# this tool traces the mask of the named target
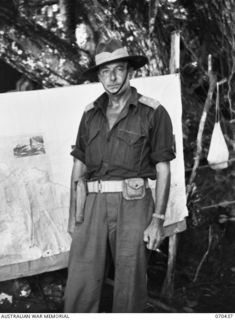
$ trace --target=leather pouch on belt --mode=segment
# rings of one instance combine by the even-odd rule
[[[123,184],[123,197],[127,200],[131,200],[140,199],[144,198],[146,189],[144,179],[140,178],[132,178],[124,180]]]

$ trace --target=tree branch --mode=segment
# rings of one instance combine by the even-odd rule
[[[20,72],[26,75],[28,78],[44,87],[48,87],[61,86],[73,84],[83,83],[82,73],[87,69],[91,61],[89,54],[72,46],[65,41],[57,37],[52,33],[22,16],[19,15],[13,6],[13,11],[9,5],[11,2],[9,0],[7,8],[0,2],[0,57]]]
[[[202,143],[203,133],[207,116],[209,110],[212,104],[212,99],[213,95],[216,85],[216,77],[212,70],[211,54],[208,57],[208,71],[209,83],[209,87],[206,100],[204,106],[202,114],[200,121],[199,126],[197,137],[197,145],[196,154],[192,171],[189,180],[187,187],[187,197],[190,195],[193,189],[193,183],[196,176],[199,165],[202,152]]]
[[[149,3],[149,36],[151,37],[153,33],[155,26],[156,17],[158,12],[159,0],[150,0]]]
[[[209,253],[211,246],[213,238],[212,235],[212,227],[210,224],[209,228],[208,239],[208,246],[207,250],[203,256],[201,261],[200,262],[198,266],[194,277],[193,282],[196,282],[200,271],[203,264]]]

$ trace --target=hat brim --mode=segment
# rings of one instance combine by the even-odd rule
[[[136,70],[142,67],[149,62],[146,56],[141,56],[137,55],[139,56],[129,56],[121,58],[111,60],[98,65],[92,67],[88,69],[83,73],[83,77],[87,78],[95,75],[100,67],[107,64],[116,62],[121,61],[126,61],[130,63],[134,70]]]

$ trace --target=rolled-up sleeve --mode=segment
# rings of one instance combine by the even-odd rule
[[[79,127],[75,146],[73,146],[73,149],[71,153],[70,154],[77,159],[81,161],[85,164],[85,145],[87,133],[86,122],[86,114],[84,113],[81,120]]]
[[[172,124],[170,117],[168,113],[164,107],[160,105],[154,112],[151,121],[150,139],[151,147],[151,154],[150,156],[153,163],[155,164],[159,162],[164,162],[173,160],[175,158],[175,154],[174,150],[175,148],[174,144],[175,144],[173,133]]]

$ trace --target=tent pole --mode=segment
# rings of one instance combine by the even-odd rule
[[[168,256],[168,262],[166,275],[163,286],[162,291],[162,296],[170,300],[172,298],[174,291],[174,283],[175,267],[176,255],[177,251],[178,237],[177,232],[169,237]],[[171,54],[169,66],[170,72],[171,74],[179,72],[180,64],[180,34],[177,30],[171,34]]]

